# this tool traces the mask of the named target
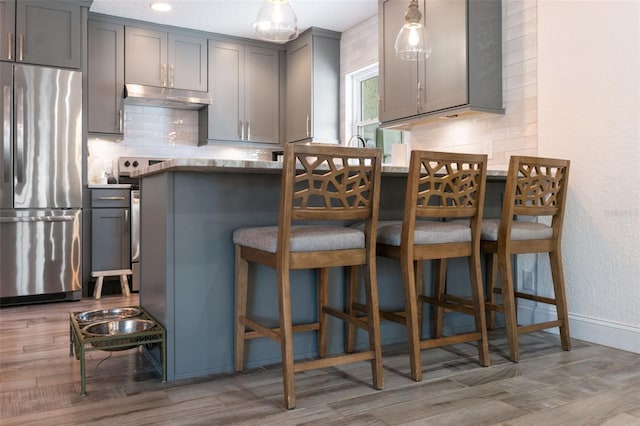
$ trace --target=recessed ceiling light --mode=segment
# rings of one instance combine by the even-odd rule
[[[165,12],[170,11],[172,8],[170,4],[162,2],[154,2],[150,4],[151,8],[156,11]]]

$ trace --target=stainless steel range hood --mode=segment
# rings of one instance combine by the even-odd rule
[[[154,106],[181,109],[199,110],[204,108],[212,103],[212,98],[205,93],[171,88],[163,88],[133,84],[126,84],[124,91],[125,104],[135,105]]]

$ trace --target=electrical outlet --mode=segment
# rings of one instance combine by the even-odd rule
[[[524,271],[523,274],[523,288],[524,290],[533,291],[534,289],[534,276],[533,271]]]

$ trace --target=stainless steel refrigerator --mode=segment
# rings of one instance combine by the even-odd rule
[[[82,74],[77,71],[0,62],[1,111],[0,120],[2,124],[0,162],[0,301],[1,305],[58,300],[76,300],[81,298],[81,260],[82,152]]]

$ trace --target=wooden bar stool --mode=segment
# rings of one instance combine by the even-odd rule
[[[422,151],[412,151],[407,183],[403,221],[379,222],[377,246],[377,255],[400,260],[402,284],[404,296],[404,310],[398,312],[380,311],[380,318],[405,325],[407,330],[412,380],[420,381],[422,377],[420,350],[477,340],[480,365],[489,366],[488,346],[482,285],[480,254],[480,228],[484,202],[487,164],[487,155],[477,155]],[[426,302],[436,307],[436,323],[445,310],[465,313],[473,316],[475,321],[475,331],[448,336],[441,335],[441,322],[434,325],[434,335],[430,338],[422,338],[421,329],[422,306]],[[446,258],[468,257],[471,298],[447,294],[446,283]],[[435,289],[432,296],[423,295],[423,265],[424,260],[434,260]],[[357,304],[354,297],[356,290],[351,289],[349,305],[360,311],[370,311],[369,307]],[[348,349],[353,343],[353,328],[348,330]]]
[[[483,222],[481,249],[487,256],[487,301],[486,306],[490,311],[489,328],[495,327],[495,312],[503,312],[504,316],[511,361],[518,362],[520,357],[518,339],[519,334],[555,327],[559,327],[562,347],[565,351],[571,348],[561,249],[561,240],[570,162],[566,160],[519,156],[511,156],[510,161],[503,204],[500,220],[487,220]],[[515,290],[513,279],[512,255],[524,253],[549,253],[554,293],[555,297],[544,297]],[[527,325],[517,325],[516,302],[518,298],[526,299],[555,306],[557,314],[557,320]],[[537,218],[542,216],[551,217],[550,225],[537,222],[517,220],[516,216],[528,216]],[[497,270],[500,272],[501,288],[497,287]],[[502,303],[497,303],[496,294],[502,294]]]
[[[129,296],[130,294],[127,275],[132,275],[132,269],[122,269],[120,270],[92,271],[91,274],[92,277],[97,278],[96,283],[94,290],[94,299],[100,299],[103,285],[103,281],[105,276],[119,276],[120,280],[121,288],[123,296]]]
[[[314,369],[370,360],[374,387],[382,390],[383,382],[376,274],[375,252],[381,161],[381,151],[376,149],[349,148],[333,145],[309,144],[288,144],[284,156],[280,209],[278,226],[236,229],[233,236],[235,247],[236,330],[235,337],[235,370],[242,371],[244,362],[245,340],[260,337],[267,337],[279,343],[281,347],[285,405],[289,410],[296,406],[294,373]],[[367,304],[374,307],[364,319],[328,305],[328,267],[344,267],[348,269],[364,267]],[[247,313],[248,271],[249,262],[266,265],[276,270],[278,295],[278,327],[269,327]],[[317,269],[318,301],[318,318],[315,322],[294,325],[291,310],[290,271],[300,269]],[[369,337],[369,347],[366,351],[327,356],[327,341],[326,328],[328,314],[366,330]],[[294,359],[293,332],[317,331],[319,359],[300,361]],[[351,221],[365,221],[364,230],[359,230],[348,226]],[[348,271],[347,277],[356,276]]]

